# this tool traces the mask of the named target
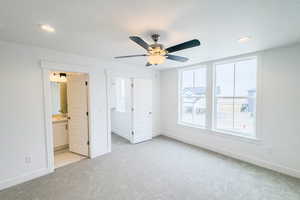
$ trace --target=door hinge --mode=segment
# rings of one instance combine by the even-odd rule
[[[85,85],[87,86],[88,85],[88,81],[85,81]]]
[[[87,145],[90,145],[90,143],[91,142],[87,141]]]
[[[131,134],[134,135],[134,131],[132,131]]]
[[[134,86],[134,84],[132,82],[131,85],[132,89]]]
[[[89,112],[86,112],[86,115],[89,116]]]
[[[134,108],[131,108],[131,111],[134,112]]]

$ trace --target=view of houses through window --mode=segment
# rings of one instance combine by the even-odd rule
[[[203,127],[206,126],[206,69],[207,68],[204,67],[193,70],[182,71],[181,86],[181,122]]]
[[[207,88],[207,67],[201,67],[181,70],[179,74],[180,78],[180,101],[179,123],[188,124],[195,126],[206,127],[211,127],[215,130],[219,130],[222,132],[229,132],[240,135],[254,137],[255,135],[256,103],[256,90],[257,58],[248,58],[250,59],[239,60],[232,62],[221,64],[216,64],[214,68],[214,72],[213,88]],[[213,99],[212,108],[208,109],[212,111],[212,119],[208,122],[212,124],[207,124],[206,120],[207,110],[207,90],[213,90],[213,96],[208,99]]]
[[[215,106],[215,114],[214,112],[215,120],[215,129],[223,130],[232,132],[242,134],[246,136],[254,136],[255,132],[255,125],[256,103],[256,79],[257,63],[256,58],[229,63],[223,64],[217,64],[215,67],[215,96],[214,100]]]

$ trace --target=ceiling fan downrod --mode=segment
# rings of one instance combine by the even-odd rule
[[[152,34],[151,37],[155,43],[157,43],[159,39],[160,35],[158,34]]]

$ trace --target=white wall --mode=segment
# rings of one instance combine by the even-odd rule
[[[93,133],[91,156],[94,157],[110,152],[110,139],[108,135],[110,124],[108,123],[107,102],[106,74],[107,68],[114,75],[120,75],[130,77],[150,77],[154,78],[155,89],[153,98],[154,104],[154,135],[159,135],[159,93],[159,72],[147,69],[143,66],[139,67],[135,67],[127,66],[121,62],[104,61],[92,58],[59,52],[52,50],[30,46],[0,41],[0,90],[1,94],[0,103],[0,111],[1,109],[0,121],[0,189],[49,173],[46,155],[45,120],[43,100],[43,82],[41,64],[41,60],[57,63],[75,65],[79,69],[86,68],[89,74],[90,106],[94,109],[90,110],[91,126],[90,133]],[[24,162],[30,158],[30,163]]]
[[[0,42],[0,92],[1,90],[0,107],[1,112],[0,121],[0,189],[32,178],[47,173],[47,168],[45,138],[44,110],[43,99],[43,89],[42,70],[40,64],[40,60],[46,60],[58,63],[74,64],[86,67],[90,73],[90,91],[91,95],[90,104],[93,108],[90,114],[92,120],[90,132],[93,132],[93,149],[90,150],[93,157],[104,154],[108,152],[107,135],[106,84],[104,67],[110,67],[107,63],[94,59],[58,52],[51,50],[4,42]],[[31,157],[31,163],[25,163],[26,157]]]
[[[177,124],[177,107],[178,96],[177,69],[168,70],[161,72],[161,128],[163,134],[185,142],[215,151],[243,160],[276,170],[294,176],[300,177],[300,131],[299,127],[300,121],[300,88],[299,90],[300,78],[300,44],[296,45],[269,50],[255,54],[261,59],[259,84],[258,89],[261,95],[259,109],[260,114],[259,119],[259,129],[260,142],[254,142],[220,134],[211,131],[181,126]],[[206,63],[210,68],[212,63]]]

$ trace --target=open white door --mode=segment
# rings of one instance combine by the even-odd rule
[[[152,139],[152,80],[148,79],[133,79],[132,95],[133,115],[133,126],[132,143],[137,143]]]
[[[69,150],[72,152],[87,156],[89,153],[89,149],[88,145],[89,141],[88,132],[88,96],[87,79],[87,75],[83,74],[72,74],[67,76],[67,88],[68,110],[69,144]]]

